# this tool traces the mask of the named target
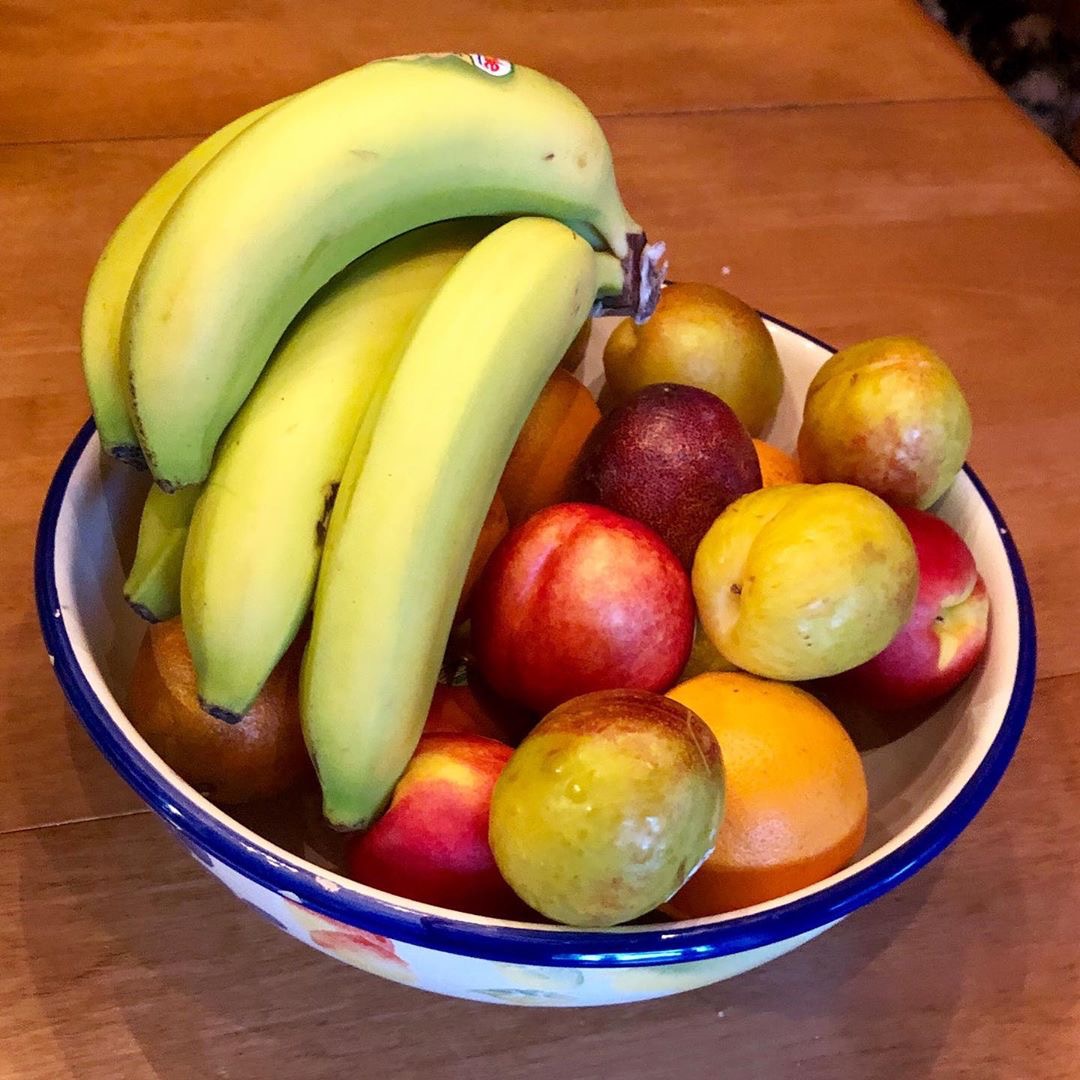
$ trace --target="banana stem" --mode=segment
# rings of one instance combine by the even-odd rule
[[[638,325],[647,321],[655,309],[668,266],[665,256],[666,247],[663,241],[649,244],[644,233],[631,233],[627,235],[628,253],[619,262],[619,274],[612,288],[622,285],[619,292],[599,296],[592,311],[593,316],[608,315],[630,315]]]

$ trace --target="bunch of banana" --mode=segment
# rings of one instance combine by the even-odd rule
[[[618,196],[609,147],[597,121],[574,94],[537,72],[518,66],[504,76],[493,76],[457,54],[380,60],[338,76],[284,101],[217,154],[184,190],[158,231],[138,271],[127,303],[121,345],[128,372],[133,422],[149,467],[161,486],[173,488],[205,480],[220,436],[247,396],[284,331],[315,292],[347,264],[388,239],[425,224],[457,217],[536,214],[581,221],[594,229],[618,258],[630,255],[629,237],[642,235]]]
[[[300,693],[305,734],[322,783],[326,818],[341,828],[363,827],[382,808],[419,738],[470,555],[509,451],[544,382],[587,317],[600,310],[649,317],[662,279],[662,244],[650,247],[618,197],[608,145],[595,119],[572,93],[536,72],[485,57],[444,54],[379,60],[244,117],[202,143],[160,180],[119,227],[95,271],[84,318],[84,364],[103,447],[128,461],[145,460],[158,484],[148,495],[126,594],[141,615],[157,619],[181,612],[204,708],[227,722],[241,718],[309,612],[313,612]]]

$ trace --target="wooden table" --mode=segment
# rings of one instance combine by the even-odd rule
[[[0,483],[4,542],[0,556],[0,1073],[5,1078],[515,1077],[965,1077],[1012,1080],[1080,1075],[1080,817],[1080,658],[1075,624],[1080,598],[1080,174],[908,0],[642,0],[631,16],[621,0],[443,1],[427,12],[408,1],[126,0],[14,0],[0,4]],[[311,952],[254,917],[186,856],[97,754],[65,706],[40,642],[30,590],[33,535],[44,490],[62,451],[87,412],[77,353],[81,293],[103,241],[135,197],[198,137],[249,108],[379,54],[478,47],[540,67],[574,87],[599,114],[611,139],[628,205],[670,248],[677,277],[721,281],[749,301],[839,345],[885,332],[910,331],[932,342],[956,369],[977,420],[972,461],[1006,513],[1026,561],[1038,606],[1041,674],[1028,730],[1003,784],[969,830],[923,873],[814,943],[740,980],[659,1002],[591,1012],[502,1009],[437,998],[368,977]]]

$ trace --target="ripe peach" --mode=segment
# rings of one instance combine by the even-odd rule
[[[364,884],[408,899],[470,913],[498,917],[522,917],[524,907],[500,875],[488,842],[491,790],[513,751],[498,741],[470,734],[436,734],[422,736],[416,751],[395,788],[389,808],[370,828],[349,843],[346,860],[350,876]]]
[[[548,507],[511,532],[492,556],[472,596],[472,643],[480,672],[497,694],[542,713],[578,694],[604,689],[631,688],[660,691],[671,685],[687,661],[693,633],[693,606],[687,574],[669,548],[646,526],[601,507],[576,503]]]
[[[901,507],[896,512],[911,534],[919,564],[919,586],[914,610],[910,618],[884,650],[860,666],[838,677],[859,699],[886,713],[923,705],[942,697],[961,683],[976,665],[986,646],[990,615],[988,594],[971,552],[961,537],[945,522],[924,511]]]

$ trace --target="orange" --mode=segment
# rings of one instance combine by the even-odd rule
[[[225,805],[278,795],[312,773],[302,734],[298,702],[300,646],[294,645],[271,674],[253,705],[237,724],[229,724],[206,713],[199,705],[194,668],[179,617],[150,626],[135,660],[130,691],[128,715],[134,727],[158,755],[187,782],[214,801]]]
[[[460,619],[465,613],[472,590],[492,553],[509,529],[509,522],[505,502],[497,490],[483,522],[467,571],[457,609],[456,618]]]
[[[762,486],[767,487],[801,483],[805,482],[800,466],[795,458],[769,443],[754,438],[753,442],[758,458],[762,475]]]
[[[511,526],[517,525],[542,508],[564,500],[569,496],[570,475],[583,444],[600,418],[600,411],[585,386],[565,369],[557,368],[541,392],[520,433],[508,460],[499,486],[507,508]]]
[[[859,849],[865,835],[869,802],[863,765],[853,742],[834,715],[809,694],[788,684],[769,681],[743,673],[707,673],[674,687],[667,695],[690,708],[708,724],[720,744],[725,766],[726,807],[713,853],[664,908],[677,918],[694,918],[733,910],[768,901],[820,881],[845,865]]]

